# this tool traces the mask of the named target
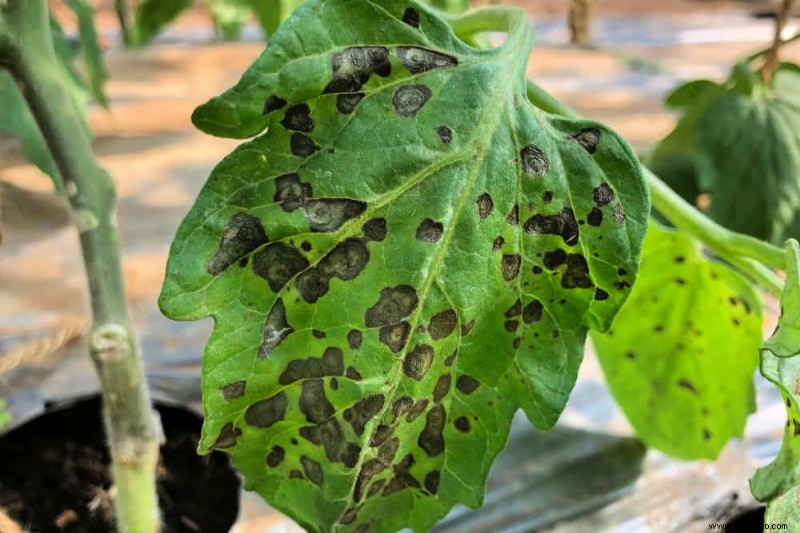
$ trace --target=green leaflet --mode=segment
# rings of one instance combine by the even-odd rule
[[[202,361],[205,421],[200,450],[225,449],[246,477],[246,485],[312,531],[395,531],[404,527],[427,530],[457,502],[479,506],[489,466],[505,444],[513,412],[521,406],[537,427],[553,426],[576,380],[587,328],[607,329],[634,281],[649,211],[648,196],[635,157],[622,139],[599,123],[564,119],[543,113],[527,102],[525,72],[532,36],[523,12],[506,10],[511,25],[506,43],[494,50],[475,50],[456,39],[448,25],[418,2],[313,0],[303,5],[271,38],[269,47],[232,89],[197,109],[194,124],[211,134],[251,138],[219,164],[175,236],[159,303],[165,315],[183,321],[213,316],[216,324]]]
[[[248,8],[249,0],[205,0],[206,7],[208,8],[212,15],[219,32],[224,40],[233,40],[239,38],[241,32],[249,17],[250,12]]]
[[[781,299],[782,314],[776,332],[764,344],[761,354],[761,374],[780,390],[787,408],[787,424],[781,449],[775,461],[756,472],[750,483],[752,493],[757,500],[769,502],[767,518],[779,523],[797,519],[797,497],[800,484],[800,384],[800,344],[798,340],[798,305],[800,301],[800,246],[796,240],[789,240],[786,245],[788,255],[785,287]]]
[[[609,334],[593,334],[592,339],[608,383],[621,408],[641,439],[649,446],[683,459],[715,458],[730,438],[742,436],[747,416],[754,408],[753,374],[761,341],[761,316],[759,299],[747,282],[722,264],[707,260],[696,242],[682,234],[662,229],[653,223],[646,237],[638,281],[625,305],[620,311]]]
[[[192,0],[143,0],[137,7],[134,16],[134,22],[132,26],[132,45],[136,47],[142,47],[148,43],[153,39],[171,22],[183,11],[192,5]]]

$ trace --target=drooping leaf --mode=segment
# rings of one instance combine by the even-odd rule
[[[797,498],[800,485],[800,407],[800,344],[797,333],[800,328],[798,309],[800,302],[800,246],[796,240],[789,240],[786,245],[787,257],[786,281],[781,299],[782,312],[776,332],[764,344],[761,354],[761,374],[781,391],[787,410],[787,421],[782,446],[777,457],[773,462],[757,471],[749,483],[755,499],[768,503],[768,515],[776,523],[785,523],[800,516]]]
[[[697,167],[700,186],[712,194],[709,216],[729,228],[780,244],[787,237],[796,236],[797,213],[800,206],[800,106],[796,92],[800,84],[800,72],[784,68],[776,72],[774,89],[756,85],[748,94],[738,85],[728,90],[710,106],[699,123],[697,133]]]
[[[638,163],[624,140],[595,122],[567,120],[541,112],[526,100],[525,70],[532,36],[524,15],[514,10],[508,40],[498,49],[479,51],[456,39],[448,24],[414,1],[353,2],[345,0],[313,0],[304,4],[272,37],[268,48],[232,89],[197,109],[192,119],[204,132],[236,138],[253,137],[219,164],[175,236],[159,305],[166,315],[183,321],[213,316],[216,324],[202,361],[205,421],[200,450],[225,449],[246,476],[246,485],[311,530],[395,531],[406,526],[425,531],[456,502],[479,506],[488,469],[506,441],[512,414],[521,406],[535,425],[548,428],[556,421],[574,384],[588,328],[607,329],[635,278],[650,206]]]
[[[145,45],[155,38],[171,22],[176,19],[178,15],[192,5],[192,0],[143,0],[137,7],[134,14],[134,21],[132,31],[132,44],[137,47],[141,47]]]
[[[626,303],[620,311],[609,334],[593,334],[592,339],[609,386],[621,408],[641,439],[648,445],[673,456],[686,459],[715,458],[730,438],[742,436],[747,416],[754,410],[753,375],[761,342],[761,319],[759,299],[745,280],[722,264],[706,259],[697,243],[683,234],[662,229],[654,223],[647,234],[638,281]]]
[[[94,21],[94,10],[87,0],[67,0],[67,4],[77,17],[81,51],[86,69],[89,87],[93,96],[98,103],[104,107],[108,107],[108,99],[104,88],[108,75],[102,57],[102,53]]]

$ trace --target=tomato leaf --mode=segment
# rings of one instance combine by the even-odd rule
[[[477,50],[456,39],[450,26],[421,4],[411,1],[354,2],[343,0],[312,0],[302,5],[272,37],[268,48],[232,89],[197,109],[192,119],[204,132],[249,139],[216,167],[173,242],[159,306],[166,315],[183,321],[213,316],[216,324],[204,356],[202,383],[206,416],[200,450],[227,450],[253,490],[311,530],[395,531],[404,527],[426,530],[457,502],[479,506],[489,466],[506,441],[513,413],[521,406],[535,425],[544,428],[554,425],[574,385],[588,328],[606,329],[634,283],[650,206],[636,158],[624,140],[599,123],[563,119],[540,111],[527,101],[525,72],[532,36],[524,13],[511,10],[509,37],[499,49]]]
[[[797,498],[800,493],[800,343],[797,333],[800,328],[798,309],[800,305],[800,246],[794,238],[786,244],[787,260],[786,281],[781,299],[782,312],[776,332],[764,344],[761,354],[761,374],[781,391],[787,410],[787,422],[782,445],[777,457],[773,462],[757,471],[750,482],[751,491],[757,500],[768,502],[768,522],[787,523],[793,520],[796,525],[798,507]]]
[[[681,233],[665,230],[654,224],[647,233],[638,281],[629,298],[618,314],[611,332],[607,334],[593,334],[592,339],[609,386],[621,408],[641,439],[648,445],[673,456],[685,459],[716,458],[729,438],[742,436],[747,416],[754,408],[753,375],[761,342],[761,316],[759,299],[746,280],[723,265],[705,258],[698,244]]]
[[[137,6],[134,17],[132,46],[141,47],[145,45],[155,38],[168,24],[178,17],[181,12],[192,6],[192,0],[144,0]]]

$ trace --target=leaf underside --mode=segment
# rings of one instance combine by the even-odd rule
[[[796,240],[789,240],[787,244],[787,261],[786,280],[781,299],[782,312],[776,331],[764,344],[761,354],[761,374],[780,390],[787,410],[787,419],[782,446],[776,459],[768,465],[758,470],[750,481],[751,491],[757,500],[768,502],[765,523],[785,523],[798,526],[800,503],[800,406],[800,339],[800,246]]]
[[[758,350],[761,343],[761,316],[759,299],[746,280],[722,264],[706,259],[697,243],[686,236],[652,224],[646,239],[636,286],[615,319],[614,326],[608,334],[593,334],[592,339],[607,381],[621,408],[641,439],[649,446],[683,459],[716,458],[730,438],[742,436],[748,414],[754,410],[753,374],[758,363]]]
[[[606,329],[633,284],[650,206],[636,159],[624,141],[599,123],[563,119],[540,112],[525,99],[525,69],[532,35],[520,12],[501,48],[479,51],[458,41],[447,24],[416,2],[307,1],[271,38],[270,45],[234,88],[195,111],[194,124],[212,135],[251,138],[218,165],[179,230],[171,250],[160,306],[166,315],[183,321],[213,316],[216,324],[204,356],[202,382],[206,417],[200,450],[228,450],[251,488],[312,531],[395,531],[404,527],[427,530],[457,502],[479,506],[490,464],[505,444],[513,412],[521,406],[537,427],[550,427],[558,417],[576,380],[587,328]]]

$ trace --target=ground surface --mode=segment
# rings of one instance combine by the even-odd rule
[[[106,56],[111,73],[111,112],[93,108],[90,119],[97,135],[96,151],[119,187],[119,215],[125,258],[125,280],[151,378],[157,396],[198,406],[198,359],[210,328],[208,323],[173,324],[162,318],[154,305],[163,274],[169,241],[214,164],[230,152],[237,142],[215,139],[194,130],[189,119],[192,108],[233,84],[262,49],[260,41],[225,44],[211,42],[206,16],[200,10],[189,14],[157,44],[137,54],[111,47]],[[537,18],[538,45],[530,60],[529,75],[584,114],[609,124],[640,149],[670,130],[674,118],[661,109],[660,98],[682,78],[722,77],[733,60],[769,42],[771,27],[768,20],[752,20],[741,10],[742,3],[693,1],[652,2],[598,0],[594,49],[573,49],[565,46],[564,0],[507,3],[522,4]],[[83,355],[82,335],[87,323],[85,285],[76,246],[76,234],[60,201],[52,194],[50,181],[25,163],[12,140],[0,139],[0,207],[2,208],[3,246],[0,248],[0,353],[23,355],[34,363],[0,377],[0,392],[7,397],[17,422],[38,414],[45,403],[94,391],[91,368]],[[702,509],[722,501],[734,490],[747,495],[746,480],[755,466],[776,451],[784,410],[767,397],[758,416],[751,421],[748,432],[759,446],[730,445],[717,463],[675,463],[650,452],[643,466],[645,474],[631,494],[589,517],[564,525],[564,531],[611,530],[618,525],[624,531],[687,531]],[[563,426],[624,435],[630,431],[603,387],[599,369],[590,355],[563,421]],[[264,532],[290,527],[288,520],[247,499],[238,532]],[[569,466],[621,446],[625,454],[634,453],[627,441],[582,440],[596,444],[578,449],[549,451]],[[510,512],[499,504],[482,518],[464,518],[464,510],[455,512],[451,529],[468,532],[474,523]],[[104,39],[111,45],[116,41],[108,13],[102,13]],[[607,493],[617,497],[622,486],[606,486]],[[796,60],[800,59],[800,45],[786,52]],[[589,509],[578,506],[566,507],[579,514]],[[499,491],[504,485],[502,476],[494,481]],[[553,516],[552,522],[571,518],[568,516]],[[510,462],[506,473],[518,471]]]

